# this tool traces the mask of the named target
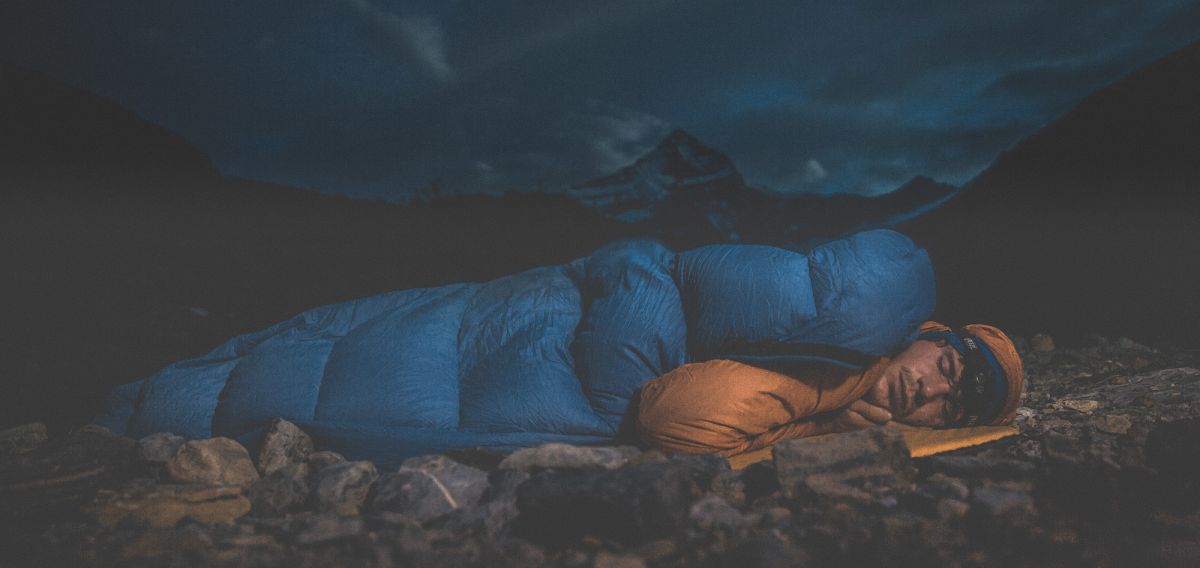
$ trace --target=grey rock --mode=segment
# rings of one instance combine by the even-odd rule
[[[785,495],[795,498],[812,496],[870,502],[907,487],[916,475],[901,433],[894,429],[877,427],[827,438],[787,440],[776,445],[773,453],[776,472]]]
[[[314,452],[310,455],[306,461],[313,471],[318,471],[326,467],[347,461],[342,455],[336,452],[323,450]]]
[[[296,537],[296,543],[303,545],[314,545],[326,543],[336,540],[356,537],[364,532],[365,524],[362,518],[341,516],[334,514],[320,514],[309,517]]]
[[[710,488],[712,481],[721,471],[728,471],[728,462],[717,456],[678,456],[665,463],[646,463],[630,465],[611,471],[577,470],[539,472],[517,488],[517,502],[519,515],[513,526],[514,533],[535,542],[564,543],[589,535],[632,543],[668,536],[687,522],[691,505]]]
[[[938,518],[948,521],[955,521],[963,518],[970,512],[970,505],[962,500],[946,498],[939,501],[936,510]]]
[[[352,462],[343,462],[323,468],[314,475],[313,499],[316,510],[320,512],[330,512],[341,515],[356,515],[378,477],[377,471],[373,463],[366,461],[356,461]]]
[[[500,462],[499,469],[518,469],[528,471],[553,468],[564,469],[576,469],[595,468],[611,470],[622,466],[640,453],[636,448],[625,446],[614,447],[608,446],[578,446],[560,443],[549,443],[537,447],[518,450]]]
[[[516,491],[518,487],[530,478],[530,474],[522,470],[497,470],[489,474],[489,483],[487,489],[481,497],[479,506],[461,508],[450,514],[446,519],[445,528],[452,531],[480,531],[485,534],[494,535],[501,533],[518,515]]]
[[[942,496],[955,498],[961,500],[966,500],[970,493],[969,488],[966,483],[959,479],[941,474],[933,474],[927,480],[928,486],[933,487]]]
[[[140,438],[137,443],[137,456],[140,461],[156,464],[164,464],[173,458],[186,441],[183,437],[167,432],[160,432]]]
[[[1000,516],[1033,514],[1034,510],[1034,500],[1028,493],[1013,489],[1001,487],[983,487],[975,490],[971,498],[972,508],[988,516],[995,517]]]
[[[420,522],[425,522],[448,514],[460,508],[475,506],[488,487],[488,475],[483,471],[454,461],[442,456],[424,456],[405,461],[396,473],[386,474],[375,484],[368,503],[368,509],[372,511],[389,511],[403,513]]]
[[[970,490],[966,483],[959,479],[947,476],[941,473],[935,473],[922,482],[917,484],[914,490],[905,496],[905,503],[909,509],[927,516],[940,516],[941,508],[946,501],[965,501],[969,496]]]
[[[45,442],[48,438],[48,432],[44,423],[36,422],[18,426],[0,431],[0,457],[7,455],[13,455],[28,452]]]
[[[291,422],[281,419],[276,419],[264,433],[261,443],[255,457],[255,463],[261,475],[268,475],[291,463],[306,462],[314,452],[314,447],[311,438],[298,427]]]
[[[691,505],[689,512],[689,519],[692,524],[703,531],[718,529],[735,529],[741,527],[748,526],[751,522],[750,518],[731,505],[722,498],[716,495],[706,495]]]
[[[222,437],[203,440],[194,440],[186,442],[166,464],[166,471],[171,480],[181,483],[196,483],[212,485],[222,485],[247,486],[259,479],[259,475],[252,462],[246,449],[234,440]]]
[[[303,510],[308,503],[311,491],[307,483],[308,465],[303,463],[292,463],[258,480],[247,489],[246,494],[252,505],[251,514],[255,516],[272,517]]]

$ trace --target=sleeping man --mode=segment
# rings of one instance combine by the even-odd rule
[[[918,339],[893,357],[882,357],[862,371],[847,372],[842,366],[813,362],[785,374],[726,359],[685,365],[647,383],[642,389],[637,417],[640,436],[648,445],[669,451],[688,453],[718,453],[729,456],[765,447],[785,439],[848,431],[878,425],[901,428],[920,427],[940,428],[1011,423],[1020,400],[1024,377],[1021,361],[1010,339],[998,329],[985,325],[969,325],[956,331],[935,322],[923,324]]]
[[[412,456],[470,447],[510,450],[550,442],[596,444],[633,439],[671,451],[735,454],[788,438],[892,423],[938,427],[1011,421],[1022,385],[1021,365],[1007,337],[987,325],[954,330],[926,322],[934,308],[934,282],[929,257],[901,233],[874,229],[805,249],[757,245],[712,245],[678,253],[653,240],[619,241],[567,264],[537,268],[489,281],[398,291],[309,310],[270,327],[233,338],[204,355],[170,365],[150,377],[115,388],[95,421],[118,433],[136,437],[167,431],[189,438],[232,437],[253,449],[272,420],[282,417],[302,427],[320,447],[388,466]]]

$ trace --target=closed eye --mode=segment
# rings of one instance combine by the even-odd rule
[[[958,376],[958,370],[957,357],[950,357],[946,358],[947,364],[946,362],[947,379],[952,386],[956,384]]]

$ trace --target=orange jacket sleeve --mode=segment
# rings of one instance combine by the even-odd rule
[[[643,385],[638,408],[638,426],[641,437],[648,445],[667,451],[687,453],[719,453],[728,456],[768,446],[781,440],[823,433],[819,415],[844,407],[863,396],[879,377],[885,362],[881,361],[864,372],[850,372],[839,366],[814,363],[804,377],[795,377],[729,360],[714,360],[684,365]]]

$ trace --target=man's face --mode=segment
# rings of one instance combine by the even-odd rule
[[[891,360],[879,381],[864,397],[866,401],[889,410],[896,422],[917,426],[937,427],[955,423],[962,415],[961,397],[958,387],[964,364],[962,355],[945,341],[918,340]]]

